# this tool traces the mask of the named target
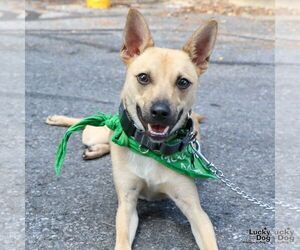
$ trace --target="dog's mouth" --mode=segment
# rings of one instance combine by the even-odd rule
[[[180,112],[178,116],[178,117],[173,124],[166,124],[153,122],[149,122],[144,119],[142,113],[141,109],[137,104],[136,108],[138,117],[143,126],[145,130],[145,132],[149,137],[155,141],[162,141],[166,140],[169,136],[172,130],[172,129],[176,124],[180,118],[182,114],[183,111]]]
[[[160,140],[164,139],[168,136],[169,132],[170,126],[168,126],[157,124],[152,124],[148,123],[147,125],[147,129],[146,134],[147,132],[149,136],[156,139],[160,139]]]

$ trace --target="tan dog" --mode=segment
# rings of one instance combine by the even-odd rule
[[[208,63],[217,35],[217,21],[209,21],[195,32],[181,50],[168,49],[155,47],[148,26],[143,17],[137,10],[131,9],[128,15],[124,33],[124,42],[121,52],[121,57],[127,67],[127,74],[123,90],[121,95],[121,99],[130,116],[138,128],[145,131],[154,141],[163,141],[173,132],[182,127],[186,120],[193,104],[198,84],[198,77],[207,69]],[[111,132],[108,128],[87,126],[83,133],[83,143],[88,146],[84,154],[85,159],[95,158],[111,152],[113,167],[113,176],[119,203],[116,218],[116,250],[125,250],[130,249],[133,242],[138,224],[138,216],[136,208],[138,198],[143,198],[149,200],[167,197],[173,200],[190,222],[193,234],[200,249],[204,250],[211,249],[217,249],[217,245],[213,226],[208,216],[201,208],[197,189],[193,179],[170,170],[154,160],[132,152],[128,148],[119,146],[110,141]],[[58,116],[52,116],[47,118],[47,123],[52,125],[69,126],[75,123],[80,119]],[[200,122],[202,116],[192,114],[194,121]]]

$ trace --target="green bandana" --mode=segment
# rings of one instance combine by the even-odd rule
[[[128,137],[123,130],[118,115],[109,115],[102,113],[98,113],[98,114],[85,118],[68,128],[63,137],[56,152],[55,170],[56,174],[60,176],[61,169],[65,158],[67,147],[67,143],[72,133],[78,131],[83,130],[87,125],[96,126],[106,126],[113,131],[114,131],[111,140],[118,145],[127,147],[134,152],[154,159],[165,166],[179,173],[195,178],[199,177],[202,178],[216,178],[203,159],[194,156],[193,148],[190,144],[181,151],[168,156],[160,154],[160,152],[155,151],[151,151],[145,148],[142,148],[138,142],[132,137]],[[172,144],[172,141],[177,139],[175,138],[168,143]]]

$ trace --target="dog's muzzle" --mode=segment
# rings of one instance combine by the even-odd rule
[[[193,122],[191,118],[187,117],[186,121],[183,127],[174,132],[170,134],[162,141],[153,140],[153,136],[150,136],[148,130],[145,131],[140,129],[136,126],[134,122],[131,118],[128,112],[124,107],[122,102],[119,109],[120,122],[124,131],[128,137],[132,137],[143,147],[150,150],[154,151],[158,151],[164,155],[170,155],[177,152],[181,151],[184,147],[194,140],[197,134],[193,130]],[[167,144],[170,137],[172,139],[176,138],[176,142],[171,144]]]
[[[144,128],[146,133],[155,141],[162,141],[166,140],[169,136],[172,130],[176,124],[180,119],[184,110],[180,111],[178,115],[174,114],[171,110],[168,101],[157,101],[150,107],[150,111],[144,115],[139,105],[136,106],[137,113],[138,117]]]

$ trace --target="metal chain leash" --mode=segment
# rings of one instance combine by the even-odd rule
[[[269,204],[265,203],[260,200],[259,200],[243,190],[238,186],[227,178],[226,178],[221,170],[214,166],[215,165],[211,163],[208,167],[217,177],[218,179],[233,191],[247,200],[268,210],[275,212],[275,207]]]
[[[297,212],[300,212],[300,208],[297,206],[292,205],[284,202],[277,199],[275,199],[275,204],[281,206],[281,207],[286,208],[290,210],[293,210]]]
[[[224,176],[224,175],[223,171],[218,168],[211,162],[202,154],[201,149],[200,143],[196,140],[194,140],[191,145],[195,153],[195,157],[200,158],[206,163],[206,167],[212,171],[218,179],[228,187],[234,192],[240,196],[253,203],[265,209],[270,211],[275,212],[275,206],[264,202],[256,198],[252,195],[245,191],[236,184]],[[285,208],[296,211],[296,212],[300,212],[300,208],[296,206],[291,205],[277,199],[275,199],[274,203],[284,208]]]

